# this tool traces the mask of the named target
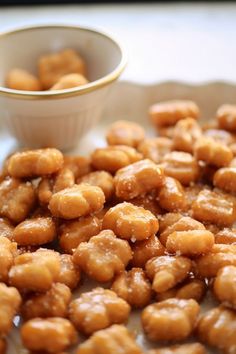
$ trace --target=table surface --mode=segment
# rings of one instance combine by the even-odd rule
[[[125,5],[72,5],[13,7],[0,7],[0,31],[21,25],[49,23],[66,23],[90,26],[108,31],[117,37],[127,50],[129,63],[122,77],[122,79],[145,83],[150,83],[168,80],[178,80],[190,82],[201,82],[215,80],[222,80],[236,82],[236,72],[235,68],[236,58],[236,4],[230,3],[178,4],[146,4],[139,5],[135,4]]]

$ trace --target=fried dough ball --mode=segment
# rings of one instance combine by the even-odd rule
[[[8,171],[11,176],[17,178],[35,177],[52,174],[56,172],[63,167],[63,157],[62,153],[58,150],[54,148],[47,148],[41,149],[29,150],[15,153],[9,158],[8,167]]]
[[[145,267],[147,275],[152,282],[152,287],[155,292],[160,293],[170,289],[187,278],[191,269],[192,264],[190,259],[184,257],[178,256],[170,256],[166,256],[154,257],[147,262]]]
[[[178,121],[182,119],[192,117],[190,118],[198,119],[199,115],[199,109],[195,102],[188,100],[170,100],[172,101],[167,101],[154,104],[149,109],[149,115],[151,120],[154,125],[158,127],[162,127],[175,125]]]
[[[190,335],[194,329],[197,318],[200,308],[197,302],[193,300],[168,299],[160,302],[152,304],[148,306],[143,310],[141,318],[144,331],[149,339],[153,341],[177,341],[186,339]]]
[[[192,343],[190,344],[174,345],[174,346],[157,349],[151,350],[146,353],[148,354],[207,354],[206,350],[202,344],[198,343]]]
[[[231,196],[229,194],[225,194],[214,191],[211,191],[204,189],[198,195],[195,201],[192,206],[193,217],[202,222],[208,222],[228,226],[232,225],[236,220],[235,199]]]
[[[204,254],[209,253],[212,248],[214,244],[214,240],[215,240],[214,236],[210,231],[206,230],[189,230],[187,231],[176,231],[170,234],[167,239],[166,246],[168,253],[174,253],[184,255],[190,257],[195,257]]]
[[[93,213],[102,209],[105,202],[105,197],[103,192],[100,188],[95,186],[91,186],[87,184],[80,184],[63,190],[54,194],[51,199],[49,203],[49,208],[53,216],[60,217],[66,219],[73,219]]]
[[[236,193],[236,167],[225,167],[227,168],[222,168],[218,169],[214,176],[214,181],[213,179],[214,186],[215,186],[226,191],[227,192]]]
[[[111,230],[104,230],[97,235],[92,237],[88,242],[84,242],[79,245],[75,251],[73,255],[73,261],[76,265],[80,266],[83,271],[90,277],[100,282],[106,282],[112,280],[115,275],[123,271],[129,262],[132,258],[132,252],[130,247],[127,241],[125,240],[118,239],[115,235]]]
[[[234,139],[233,134],[230,133],[225,130],[219,129],[215,129],[211,128],[204,131],[204,136],[212,139],[215,141],[225,145],[231,145],[233,142],[234,144]]]
[[[154,189],[158,188],[163,184],[164,178],[163,170],[159,166],[155,164],[151,161],[147,159],[140,161],[132,164],[119,170],[116,174],[114,179],[116,195],[119,198],[123,200],[129,200],[148,192]]]
[[[103,219],[103,229],[109,229],[113,231],[117,236],[123,239],[131,240],[132,242],[139,241],[146,239],[153,235],[158,231],[159,225],[157,218],[148,210],[146,210],[142,207],[138,207],[130,203],[124,202],[109,209],[105,215]]]
[[[6,282],[7,284],[8,278],[8,273],[14,262],[14,258],[17,254],[17,244],[14,242],[12,242],[7,238],[3,236],[0,236],[0,282]]]
[[[0,218],[0,236],[2,236],[6,237],[11,240],[12,238],[14,228],[12,224],[5,218]]]
[[[114,193],[114,185],[113,176],[109,173],[105,171],[96,171],[88,174],[78,179],[77,180],[77,184],[82,183],[86,183],[90,185],[100,187],[103,191],[107,202],[108,201],[112,198],[112,197]]]
[[[202,135],[202,130],[200,126],[196,120],[192,118],[186,118],[177,122],[174,129],[173,136],[173,149],[190,153],[192,153],[194,145]]]
[[[10,270],[9,275],[9,283],[14,286],[21,291],[33,291],[44,292],[50,289],[52,285],[57,279],[59,275],[60,269],[60,257],[58,253],[54,251],[46,249],[40,249],[35,252],[31,253],[25,253],[18,256],[14,259],[14,264]]]
[[[65,285],[60,283],[54,283],[50,289],[46,293],[40,294],[34,294],[28,297],[22,306],[21,311],[23,318],[27,320],[38,317],[44,318],[51,317],[66,317],[68,312],[68,306],[70,302],[71,298],[71,292],[69,288]]]
[[[21,297],[17,289],[13,287],[8,287],[4,284],[0,282],[0,305],[1,303],[0,310],[0,331],[1,335],[7,335],[10,331],[12,327],[13,323],[14,316],[18,313],[21,303]]]
[[[235,332],[236,320],[236,315],[234,311],[221,306],[212,309],[208,311],[201,315],[200,319],[197,326],[197,334],[200,340],[204,343],[217,348],[221,350],[225,353],[230,354],[235,352],[236,342]]]
[[[71,290],[75,289],[78,285],[81,277],[79,268],[73,263],[73,259],[71,255],[65,254],[61,254],[60,257],[60,272],[57,278],[57,281],[64,284],[70,288]]]
[[[216,244],[212,247],[212,248],[210,253],[207,254],[202,256],[195,260],[196,265],[195,270],[196,274],[201,277],[206,278],[208,278],[215,277],[220,268],[232,265],[232,266],[236,266],[236,245]]]
[[[85,62],[79,54],[75,50],[71,49],[65,49],[58,53],[53,53],[41,56],[38,62],[38,68],[39,78],[44,90],[45,89],[49,89],[59,81],[64,75],[76,73],[86,76],[86,66]]]
[[[236,308],[236,266],[225,266],[218,271],[216,278],[214,282],[214,293],[219,301],[223,303],[225,306],[229,307]]]
[[[87,340],[78,347],[76,354],[98,354],[102,353],[107,354],[113,354],[117,353],[122,354],[144,354],[140,348],[138,347],[129,331],[124,326],[120,325],[112,325],[112,326],[104,330],[97,331]]]
[[[110,145],[125,145],[130,146],[135,148],[138,144],[144,140],[145,136],[145,132],[143,128],[138,124],[134,122],[122,120],[120,120],[113,123],[108,130],[106,136],[107,143]]]
[[[227,228],[223,228],[225,229],[220,230],[219,229],[215,235],[215,243],[218,244],[236,244],[236,230],[235,228],[231,229]]]
[[[190,154],[186,152],[172,151],[164,156],[161,165],[163,167],[165,175],[177,179],[180,183],[184,185],[188,185],[196,181],[199,176],[200,171],[199,168],[198,163],[194,157]]]
[[[126,322],[129,316],[130,311],[130,307],[128,303],[121,298],[113,291],[101,288],[94,288],[92,291],[83,293],[79,298],[71,302],[69,310],[69,317],[71,321],[78,330],[83,334],[90,335],[99,330],[104,329],[114,324],[120,324]]]
[[[129,146],[123,145],[111,145],[111,146],[95,149],[91,156],[91,158],[93,167],[99,170],[104,170],[108,172],[113,173],[124,167],[136,162],[142,159],[142,155],[133,148]]]
[[[16,90],[36,91],[40,91],[42,88],[40,83],[37,77],[33,75],[26,70],[21,69],[17,68],[14,68],[9,71],[6,78],[6,87]]]
[[[157,237],[158,236],[152,235],[151,237],[145,240],[136,242],[132,245],[133,257],[131,261],[131,263],[133,267],[137,267],[144,268],[145,265],[148,260],[154,257],[161,256],[165,255],[165,249]]]
[[[165,155],[170,152],[171,152],[173,145],[172,140],[168,138],[164,137],[157,137],[153,138],[149,138],[144,140],[139,144],[137,148],[140,153],[142,154],[145,159],[149,159],[156,163],[160,163]]]
[[[58,172],[55,178],[55,182],[53,188],[53,193],[55,193],[69,187],[72,187],[75,183],[75,178],[73,172],[68,168],[64,167]]]
[[[112,285],[111,288],[118,296],[125,300],[133,307],[138,308],[142,308],[150,303],[152,294],[151,285],[143,269],[139,268],[133,268],[128,271],[124,271],[124,272],[116,276]]]
[[[69,320],[62,318],[56,317],[43,319],[41,318],[35,318],[30,320],[23,324],[20,330],[21,338],[24,346],[28,349],[34,351],[44,351],[47,353],[57,353],[62,351],[73,345],[77,342],[77,335],[76,331],[74,327]]]
[[[76,179],[90,173],[92,171],[91,166],[91,160],[89,157],[81,156],[75,156],[65,155],[64,158],[64,168],[68,168],[69,169],[73,172],[75,179]]]
[[[236,131],[236,105],[225,104],[221,106],[220,106],[216,114],[217,121],[220,128],[230,131]]]
[[[24,183],[17,179],[13,178],[8,178],[0,183],[0,216],[7,218],[14,223],[18,223],[24,220],[32,209],[35,203],[35,194],[34,189],[31,183],[29,182]]]
[[[61,77],[60,78],[50,89],[51,90],[61,90],[66,89],[73,88],[87,84],[89,82],[86,78],[86,77],[81,74],[78,74],[74,73],[72,74],[68,74]]]
[[[229,147],[210,138],[203,137],[199,139],[198,140],[194,147],[194,154],[198,161],[199,160],[204,161],[209,164],[218,167],[218,168],[228,166],[233,158],[233,154],[230,149]]]
[[[88,217],[83,217],[76,220],[71,221],[67,221],[60,225],[59,232],[59,242],[60,246],[64,252],[72,254],[73,252],[81,242],[87,242],[93,236],[97,235],[101,231],[101,227],[99,219],[95,216],[86,216]]]
[[[53,241],[56,236],[56,227],[55,223],[52,218],[48,217],[37,217],[39,218],[29,219],[24,221],[17,225],[14,230],[12,239],[19,245],[26,246],[31,245],[29,246],[36,245],[42,245]]]
[[[184,190],[181,184],[177,179],[170,177],[165,177],[163,186],[159,189],[158,196],[158,201],[160,206],[164,209],[171,212],[172,211],[182,211],[186,210],[187,205],[187,201]]]

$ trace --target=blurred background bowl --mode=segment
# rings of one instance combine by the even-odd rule
[[[11,133],[18,141],[22,145],[33,148],[38,147],[53,146],[65,150],[72,148],[78,143],[80,138],[88,132],[98,121],[101,117],[107,95],[112,85],[119,77],[126,65],[125,55],[119,44],[107,34],[89,28],[67,25],[43,25],[41,26],[26,27],[6,32],[0,34],[0,111]],[[37,62],[40,55],[60,51],[68,48],[75,49],[83,58],[87,65],[89,83],[80,87],[56,91],[20,91],[4,87],[6,75],[12,68],[25,69],[37,75]]]

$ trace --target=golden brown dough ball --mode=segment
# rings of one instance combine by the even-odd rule
[[[220,106],[218,110],[217,109],[216,117],[219,127],[226,130],[231,131],[236,131],[236,105],[225,104],[221,106]]]
[[[61,77],[60,78],[50,89],[51,90],[60,90],[78,87],[84,85],[85,85],[89,82],[86,78],[86,77],[81,74],[72,73],[72,74],[65,75]]]
[[[122,120],[120,120],[113,123],[108,130],[106,136],[107,143],[110,145],[125,145],[130,146],[135,148],[138,144],[144,140],[145,136],[145,132],[142,126],[134,122]]]
[[[82,178],[77,179],[77,184],[82,183],[86,183],[93,186],[97,186],[101,188],[103,190],[106,200],[107,201],[108,201],[113,197],[114,191],[114,185],[113,176],[109,173],[105,171],[95,171],[81,177]]]
[[[0,320],[0,331],[1,335],[7,335],[10,331],[13,325],[13,321],[14,317],[19,311],[22,300],[20,295],[17,289],[13,287],[9,287],[2,283],[0,283]]]
[[[38,91],[42,90],[41,84],[38,78],[26,70],[15,68],[9,71],[6,78],[6,87],[16,90],[33,91]]]
[[[17,254],[17,244],[14,242],[12,242],[7,238],[3,236],[0,236],[0,281],[3,282],[7,283],[8,281],[8,273],[14,262],[14,258]]]

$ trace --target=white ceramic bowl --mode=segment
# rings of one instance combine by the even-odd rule
[[[16,137],[20,144],[29,147],[37,147],[54,146],[64,150],[74,147],[82,136],[92,128],[101,117],[105,101],[112,83],[118,79],[126,64],[124,53],[118,43],[108,35],[88,28],[66,25],[50,25],[46,26],[27,27],[0,34],[0,114],[4,117],[12,135]],[[16,67],[29,70],[33,73],[37,73],[37,59],[42,54],[59,51],[67,48],[72,48],[78,51],[84,58],[88,67],[88,77],[91,82],[81,87],[57,91],[22,91],[5,88],[4,83],[7,71]]]

